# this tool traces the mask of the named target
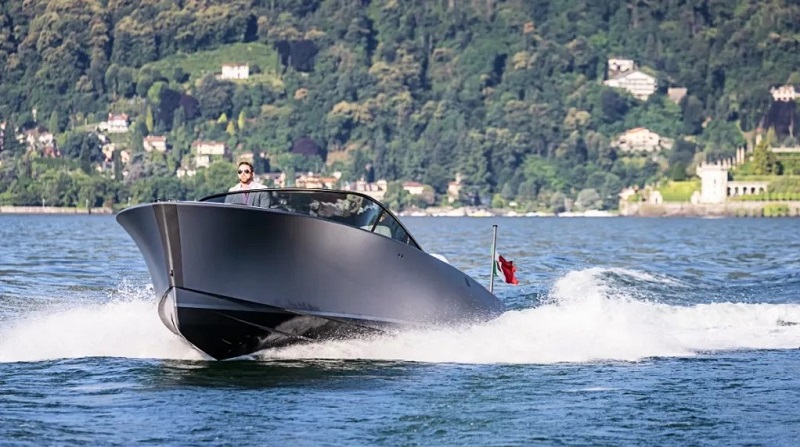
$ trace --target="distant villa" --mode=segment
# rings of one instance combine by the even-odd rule
[[[698,166],[696,171],[701,180],[701,191],[693,196],[692,202],[702,204],[714,204],[725,203],[729,197],[734,197],[761,194],[768,192],[769,181],[732,181],[728,180],[730,169],[745,162],[747,152],[745,148],[739,148],[735,158],[709,163],[702,163]]]
[[[221,68],[221,72],[220,79],[235,80],[241,80],[249,78],[249,66],[246,64],[223,64]]]
[[[660,135],[645,128],[639,127],[627,131],[620,135],[612,144],[613,147],[617,147],[624,152],[640,152],[649,153],[658,152],[664,149],[668,149],[672,147],[673,142],[669,139],[661,137]]]
[[[770,93],[772,94],[774,101],[786,102],[793,101],[799,97],[800,97],[800,93],[796,90],[794,85],[781,85],[783,86],[774,87],[770,89]]]

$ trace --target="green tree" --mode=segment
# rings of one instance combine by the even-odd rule
[[[506,204],[506,202],[500,194],[496,194],[492,197],[491,206],[493,208],[505,208]]]
[[[210,164],[208,168],[197,173],[196,199],[206,196],[227,191],[232,186],[236,183],[236,166],[232,163],[225,161],[217,161]]]
[[[5,128],[0,130],[2,133],[2,138],[0,138],[2,142],[2,155],[7,155],[10,157],[15,157],[24,154],[26,150],[25,144],[18,141],[16,133],[16,123],[10,120],[5,123]]]
[[[246,121],[246,116],[244,110],[241,110],[239,114],[237,124],[240,131],[244,129]]]
[[[189,78],[189,74],[184,71],[182,67],[178,66],[173,69],[172,79],[176,82],[178,83],[182,83],[187,82]]]
[[[575,202],[576,207],[580,210],[592,210],[602,208],[602,200],[596,189],[589,189],[584,189],[580,191]]]
[[[386,192],[384,196],[383,203],[387,205],[391,209],[396,211],[403,210],[408,205],[411,198],[410,194],[402,187],[402,182],[391,182],[388,183]]]
[[[534,199],[543,191],[560,192],[565,186],[562,178],[559,174],[559,170],[558,166],[555,162],[536,156],[532,156],[527,158],[524,165],[525,187],[520,186],[526,193],[522,195],[528,200]]]
[[[207,119],[215,119],[224,113],[226,116],[232,112],[233,85],[229,82],[218,81],[213,75],[209,75],[202,78],[199,84],[192,94],[199,103],[202,116]]]
[[[174,110],[172,129],[178,129],[184,126],[186,122],[186,116],[183,107],[179,107]]]
[[[131,190],[132,201],[135,203],[142,203],[158,201],[179,200],[185,199],[186,193],[186,187],[180,180],[173,176],[165,176],[161,177],[150,177],[133,183]]]
[[[155,126],[154,125],[154,119],[151,107],[149,104],[146,109],[145,122],[146,127],[149,134],[153,132]]]
[[[567,197],[561,192],[556,192],[551,196],[550,203],[550,207],[553,212],[557,213],[561,213],[567,210],[565,205]]]
[[[64,144],[61,149],[64,156],[78,161],[82,170],[88,174],[93,171],[92,165],[101,161],[104,157],[102,150],[102,144],[96,134],[83,132],[72,132],[67,135]]]
[[[702,132],[702,125],[705,119],[703,106],[699,99],[698,99],[692,95],[687,95],[681,100],[680,104],[682,111],[683,129],[684,133],[691,135],[696,135]]]
[[[59,116],[57,110],[53,110],[49,118],[48,123],[48,130],[53,133],[60,133],[62,130],[60,124]]]
[[[149,105],[158,108],[160,107],[161,99],[163,91],[167,89],[168,83],[159,80],[154,82],[150,87],[147,92],[146,98]]]
[[[752,170],[755,175],[761,175],[780,174],[779,164],[774,154],[769,147],[769,138],[763,138],[756,147],[753,152]]]
[[[682,161],[679,161],[671,165],[668,174],[669,178],[675,181],[683,181],[687,179],[687,172],[686,174],[687,167],[686,163]]]

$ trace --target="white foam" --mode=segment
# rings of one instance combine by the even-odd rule
[[[95,357],[112,357],[178,359],[193,360],[203,358],[200,354],[164,326],[157,315],[157,307],[152,297],[152,291],[143,288],[132,295],[129,291],[124,290],[112,301],[102,304],[90,304],[82,300],[81,304],[70,306],[61,305],[58,309],[31,313],[14,322],[7,328],[0,329],[0,362],[35,361],[66,358]]]
[[[431,362],[543,364],[567,362],[636,361],[654,357],[686,357],[713,351],[752,349],[795,349],[800,347],[800,323],[800,308],[799,304],[762,304],[718,303],[689,306],[674,306],[631,298],[620,293],[601,278],[608,270],[590,269],[570,273],[556,283],[547,303],[535,308],[509,312],[490,322],[466,328],[407,332],[396,336],[367,340],[342,341],[300,346],[264,352],[266,359],[315,358],[400,360]]]
[[[681,281],[674,278],[666,277],[668,276],[623,268],[609,268],[605,269],[601,268],[593,268],[585,271],[585,272],[596,275],[605,272],[614,273],[627,276],[637,280],[668,285],[682,285]]]
[[[509,312],[492,321],[469,327],[409,332],[371,339],[317,343],[267,351],[262,356],[268,359],[366,359],[428,362],[542,364],[569,362],[636,361],[656,357],[688,357],[707,352],[749,349],[797,349],[800,344],[800,304],[750,304],[726,302],[688,306],[676,306],[634,298],[627,295],[608,278],[609,271],[659,282],[659,277],[634,272],[595,268],[570,273],[556,282],[545,303],[534,308]],[[200,360],[203,356],[163,326],[158,316],[151,288],[123,286],[106,303],[100,304],[81,299],[79,304],[25,314],[0,331],[0,362],[11,362],[84,357],[119,357]]]

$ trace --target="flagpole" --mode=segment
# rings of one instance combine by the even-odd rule
[[[496,262],[496,245],[497,233],[498,225],[493,223],[493,234],[491,254],[492,258],[491,263],[490,282],[489,289],[490,293],[493,293],[494,277],[495,268]]]

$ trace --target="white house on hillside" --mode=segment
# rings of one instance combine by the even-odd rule
[[[424,189],[425,185],[421,183],[412,181],[406,181],[408,182],[403,182],[402,186],[405,191],[412,195],[421,195],[424,193]]]
[[[39,127],[26,131],[21,135],[17,135],[17,141],[26,144],[28,151],[35,151],[43,155],[50,157],[56,157],[60,156],[60,151],[59,151],[53,134],[40,127]]]
[[[314,188],[319,189],[323,188],[332,189],[336,187],[338,180],[336,177],[328,176],[324,177],[312,172],[308,172],[307,174],[302,174],[296,177],[295,182],[295,186],[301,188]]]
[[[129,128],[129,119],[128,115],[123,113],[117,114],[109,113],[107,121],[107,131],[110,133],[124,133],[128,132]]]
[[[634,61],[630,59],[614,58],[608,58],[608,69],[609,78],[617,74],[632,71],[636,68]]]
[[[355,182],[346,183],[340,187],[344,190],[362,192],[378,201],[382,201],[388,187],[388,182],[382,178],[373,183],[368,183],[363,178]]]
[[[282,188],[286,187],[286,172],[269,172],[261,175],[260,177],[262,183],[268,186],[272,186]]]
[[[143,142],[144,148],[146,152],[156,151],[164,153],[167,149],[165,136],[148,136],[143,138]]]
[[[46,147],[47,146],[51,146],[55,144],[55,140],[53,134],[47,131],[41,131],[38,129],[33,129],[35,130],[30,130],[25,133],[25,140],[30,148],[34,148],[38,146]]]
[[[198,140],[192,143],[192,148],[196,153],[198,155],[219,155],[221,156],[226,154],[226,148],[225,143],[216,141],[210,141]]]
[[[781,85],[783,86],[775,87],[771,88],[770,91],[773,97],[774,101],[778,101],[787,102],[792,101],[800,97],[800,92],[797,92],[794,85]]]
[[[212,159],[225,157],[226,153],[226,147],[224,143],[215,141],[205,141],[199,140],[192,143],[192,148],[195,153],[195,168],[208,167],[212,161]]]
[[[188,177],[192,177],[196,175],[196,170],[193,169],[179,168],[176,171],[176,177],[181,178]]]
[[[619,74],[605,81],[604,85],[614,88],[619,88],[627,90],[636,98],[644,101],[656,91],[657,82],[655,77],[649,75],[638,70],[635,70]]]
[[[113,155],[116,149],[116,145],[113,143],[107,143],[102,146],[101,150],[104,155],[105,159],[104,161],[107,162],[112,162],[113,160]]]
[[[618,136],[611,146],[617,147],[624,152],[644,152],[649,153],[658,152],[664,149],[672,148],[672,140],[666,138],[662,138],[660,135],[645,128],[641,127],[629,130]]]
[[[246,64],[223,64],[220,79],[249,79],[249,66]]]

